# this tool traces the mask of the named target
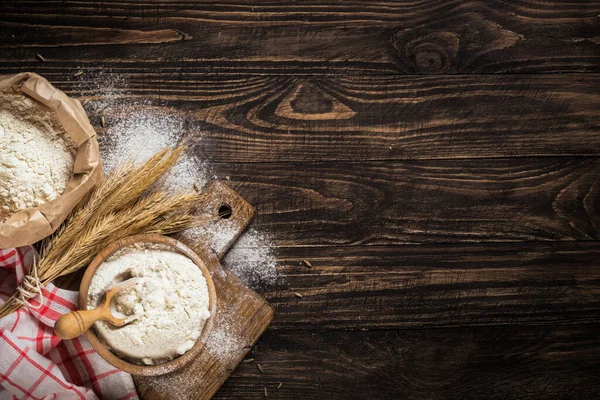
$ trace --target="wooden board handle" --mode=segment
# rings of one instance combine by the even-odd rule
[[[249,224],[256,213],[254,207],[224,183],[219,181],[213,181],[203,190],[211,195],[199,207],[199,215],[207,217],[204,224],[195,228],[196,232],[205,232],[194,237],[192,241],[186,240],[184,236],[176,235],[176,238],[184,242],[203,258],[209,253],[215,254],[220,260]]]
[[[62,315],[56,322],[54,328],[57,335],[62,339],[72,339],[82,334],[86,331],[97,321],[104,318],[104,309],[100,307],[90,310],[85,310],[75,311]]]

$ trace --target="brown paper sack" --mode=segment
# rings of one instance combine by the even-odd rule
[[[0,248],[17,247],[32,244],[52,234],[60,225],[79,202],[102,178],[102,170],[96,133],[90,123],[82,106],[76,99],[72,99],[49,83],[46,79],[34,73],[27,72],[8,77],[0,77],[0,92],[12,88],[28,96],[51,109],[71,140],[75,143],[76,151],[73,175],[62,195],[36,208],[23,209],[0,222]]]

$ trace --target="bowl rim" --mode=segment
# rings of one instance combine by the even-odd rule
[[[206,281],[208,290],[210,316],[205,322],[201,334],[192,348],[182,355],[164,363],[153,365],[142,365],[134,364],[120,358],[110,351],[99,339],[92,328],[88,329],[85,334],[95,350],[99,353],[102,358],[115,367],[132,375],[153,376],[166,374],[182,367],[195,358],[203,349],[208,333],[212,330],[216,308],[217,298],[213,280],[205,263],[194,251],[184,244],[173,238],[157,234],[141,234],[127,237],[114,242],[97,254],[87,268],[81,281],[79,295],[79,309],[87,310],[87,301],[89,286],[94,275],[99,266],[108,258],[116,252],[131,245],[145,243],[165,245],[191,259],[200,269]]]

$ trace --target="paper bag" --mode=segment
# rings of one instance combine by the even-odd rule
[[[11,88],[30,97],[47,107],[53,112],[68,136],[76,146],[73,175],[62,195],[55,199],[35,208],[28,208],[17,212],[4,220],[0,220],[0,248],[17,247],[32,244],[52,234],[60,225],[79,202],[102,178],[102,170],[96,133],[90,123],[84,110],[79,101],[70,98],[64,93],[53,86],[44,78],[34,73],[27,72],[8,77],[0,77],[0,92]]]

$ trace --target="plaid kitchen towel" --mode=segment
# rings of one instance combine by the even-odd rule
[[[71,340],[62,340],[55,335],[53,328],[55,321],[62,315],[77,308],[77,292],[60,289],[50,283],[43,290],[43,300],[41,308],[37,300],[30,300],[31,307],[23,307],[0,320],[0,400],[7,399],[138,399],[131,375],[116,369],[101,358],[84,336]],[[4,303],[14,292],[33,262],[35,251],[31,246],[17,249],[0,249],[0,304]]]

